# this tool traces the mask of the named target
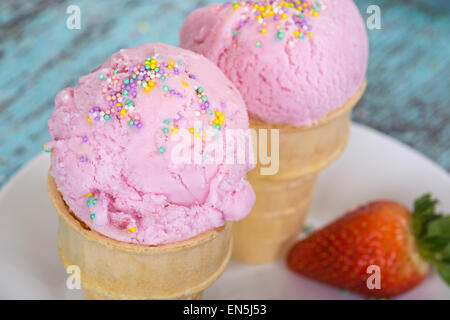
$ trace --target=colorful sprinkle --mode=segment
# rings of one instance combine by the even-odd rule
[[[151,93],[155,90],[162,90],[166,98],[184,98],[185,91],[180,92],[174,84],[181,84],[185,88],[194,88],[198,104],[198,110],[194,110],[197,117],[207,116],[209,125],[206,131],[193,132],[195,137],[207,140],[207,130],[217,130],[223,127],[225,118],[210,100],[204,88],[198,85],[197,76],[193,74],[181,60],[171,60],[156,55],[145,59],[140,63],[132,65],[118,65],[97,75],[102,81],[103,102],[90,107],[86,119],[93,125],[104,123],[114,124],[118,121],[127,123],[130,128],[142,129],[144,123],[139,113],[143,106],[137,104],[138,94]],[[157,149],[160,154],[164,154],[167,150],[165,145],[169,140],[169,135],[177,133],[180,127],[180,122],[184,116],[179,111],[174,117],[163,120],[163,125],[160,132],[164,141]],[[78,158],[82,162],[89,162],[87,156],[82,155]],[[177,78],[178,82],[167,81],[172,78]],[[267,29],[261,28],[261,33],[267,33]],[[88,141],[87,136],[82,138],[84,143]],[[92,205],[92,199],[89,199],[89,205]]]
[[[135,226],[127,230],[127,232],[132,233],[133,233],[137,232],[137,227]]]
[[[232,30],[233,37],[237,37],[241,29],[245,27],[256,26],[259,33],[263,35],[267,34],[269,25],[273,23],[278,31],[276,35],[279,40],[287,38],[290,40],[295,39],[304,39],[305,36],[312,37],[310,19],[319,17],[321,11],[326,9],[325,5],[318,1],[305,0],[265,1],[260,1],[248,0],[238,2],[236,1],[231,4],[233,8],[240,16],[239,22]],[[286,37],[285,30],[292,29],[293,25],[295,29],[292,33],[292,37]],[[262,44],[260,40],[255,43],[256,47],[260,48]],[[236,39],[232,42],[238,43]]]

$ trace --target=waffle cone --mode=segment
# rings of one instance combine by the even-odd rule
[[[356,93],[342,106],[314,125],[297,127],[285,125],[274,125],[255,120],[250,120],[250,126],[254,129],[279,129],[279,172],[273,175],[260,175],[261,164],[257,163],[256,168],[248,174],[248,179],[256,192],[256,202],[249,216],[233,225],[233,258],[245,262],[257,264],[267,263],[280,259],[284,255],[303,227],[313,194],[318,173],[338,158],[345,148],[347,144],[351,122],[351,112],[364,93],[366,86],[365,80]],[[271,150],[269,140],[268,150]]]
[[[85,299],[201,299],[202,292],[214,282],[223,272],[231,256],[231,223],[227,223],[222,227],[210,230],[200,235],[185,241],[157,246],[144,246],[122,242],[109,238],[89,229],[86,225],[77,219],[67,206],[57,188],[53,178],[49,176],[47,183],[49,196],[59,216],[58,245],[59,256],[65,268],[71,265],[77,265],[81,271],[81,278]]]

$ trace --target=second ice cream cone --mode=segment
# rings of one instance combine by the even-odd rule
[[[272,262],[284,256],[292,241],[297,237],[303,226],[312,198],[318,173],[336,159],[346,147],[351,123],[351,112],[364,93],[366,86],[365,80],[356,93],[342,106],[314,125],[298,127],[273,125],[258,121],[251,121],[251,128],[256,129],[279,129],[279,171],[273,175],[261,175],[261,163],[257,164],[256,168],[248,174],[248,179],[251,183],[256,193],[256,201],[252,211],[247,218],[234,224],[233,229],[233,258],[245,262],[259,264]],[[268,140],[268,150],[272,149]]]

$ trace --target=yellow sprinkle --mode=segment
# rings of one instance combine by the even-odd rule
[[[89,195],[88,193],[86,197],[89,198],[93,196],[92,192],[91,194],[90,192]]]
[[[120,111],[121,115],[125,115],[127,111],[125,110],[127,109],[123,109]]]
[[[189,131],[191,134],[194,134],[194,129],[192,128],[190,128]]]
[[[152,87],[148,86],[144,88],[145,93],[146,92],[150,92],[151,88]]]
[[[310,31],[308,34],[308,37],[312,37],[313,35]]]
[[[315,12],[314,10],[313,15],[314,17],[318,17],[319,16],[318,12]]]
[[[42,146],[43,150],[45,150],[45,144],[44,142]]]
[[[154,82],[150,80],[151,81],[146,82],[148,83],[148,86],[153,87],[155,86],[155,83]]]
[[[221,115],[217,118],[221,121],[223,121],[225,118],[225,116]]]
[[[264,28],[262,28],[261,31],[262,34],[266,34],[267,30]]]
[[[91,122],[91,120],[89,116],[87,116],[87,120],[90,124]]]
[[[184,87],[188,87],[189,85],[186,81],[182,81],[182,84]]]
[[[126,231],[130,233],[135,233],[137,231],[137,227],[135,226],[131,228]]]
[[[281,19],[287,19],[288,17],[289,16],[285,13],[284,12],[281,16]]]
[[[233,9],[236,10],[241,6],[237,3],[236,3],[234,4],[233,5]]]
[[[275,13],[273,12],[275,11],[270,10],[272,11],[269,11],[268,15],[271,17],[273,17]]]
[[[300,33],[297,29],[296,32],[295,30],[293,34],[296,38],[297,37],[301,34]]]
[[[172,130],[173,133],[176,133],[178,131],[178,127],[176,126],[174,126]]]

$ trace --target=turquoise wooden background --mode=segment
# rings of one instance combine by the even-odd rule
[[[176,45],[178,41],[178,31],[185,16],[194,8],[215,2],[206,0],[169,1],[165,0],[75,0],[71,1],[57,0],[0,0],[0,186],[21,166],[42,150],[42,143],[49,138],[46,122],[52,112],[54,95],[62,88],[74,85],[79,77],[91,71],[117,50],[149,42],[161,41]],[[449,0],[408,0],[400,1],[378,0],[355,0],[363,15],[367,18],[366,9],[370,4],[380,5],[382,16],[382,30],[368,30],[371,48],[368,76],[369,84],[366,94],[354,113],[354,120],[366,124],[390,135],[417,149],[449,171],[450,167],[450,106],[449,102],[450,38]],[[81,30],[69,30],[66,26],[66,9],[71,3],[81,8]]]

